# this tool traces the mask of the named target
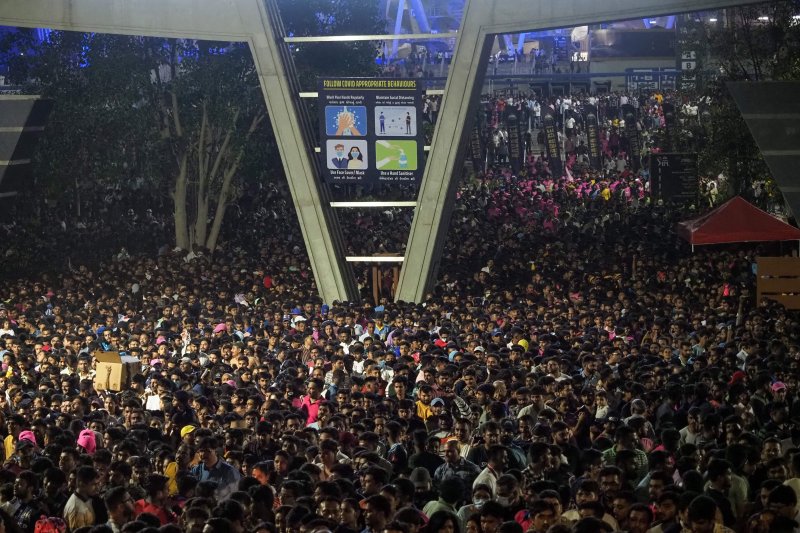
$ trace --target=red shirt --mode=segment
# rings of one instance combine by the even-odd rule
[[[151,513],[159,518],[161,525],[164,525],[177,522],[176,518],[174,514],[165,508],[157,506],[144,499],[142,499],[135,502],[135,513],[137,517],[144,513]]]
[[[301,410],[304,406],[307,411],[307,418],[306,425],[309,425],[317,421],[319,409],[322,400],[321,398],[315,401],[314,401],[307,395],[303,397],[301,404]]]

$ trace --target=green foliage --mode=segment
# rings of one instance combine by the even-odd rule
[[[35,194],[52,206],[55,202],[76,215],[90,205],[88,191],[129,188],[142,193],[142,198],[174,198],[175,204],[176,234],[176,241],[182,245],[216,243],[212,230],[207,238],[196,237],[218,212],[236,201],[248,184],[282,180],[282,168],[250,50],[244,43],[206,42],[56,31],[51,33],[49,42],[38,42],[29,29],[7,33],[0,42],[0,59],[10,67],[11,82],[23,85],[25,92],[52,98],[56,103],[34,157]],[[286,30],[296,35],[378,33],[382,30],[377,3],[358,0],[284,0],[281,4]],[[292,51],[298,76],[313,88],[317,75],[367,76],[376,74],[375,42],[305,44]],[[178,226],[186,226],[183,237]],[[185,190],[177,191],[181,180]]]
[[[359,0],[279,0],[279,6],[287,35],[299,36],[381,34],[384,30],[384,23],[381,19],[378,2]],[[292,45],[292,54],[301,87],[305,90],[316,90],[316,76],[367,77],[377,75],[378,69],[375,60],[379,43],[372,41],[305,43]]]
[[[703,121],[706,125],[704,149],[700,152],[701,167],[714,174],[721,172],[728,176],[735,193],[746,192],[753,180],[770,174],[761,154],[725,84],[730,81],[796,80],[800,78],[800,23],[792,17],[800,12],[800,0],[786,0],[767,4],[726,10],[726,17],[716,24],[707,25],[701,40],[707,56],[707,66],[716,68],[718,72],[706,85],[704,93],[712,100]]]
[[[46,129],[34,155],[34,174],[44,193],[52,200],[59,200],[67,192],[80,197],[82,191],[96,187],[142,187],[147,180],[151,186],[157,184],[158,158],[152,155],[158,143],[158,131],[152,110],[143,99],[149,84],[149,64],[144,53],[146,41],[142,39],[109,35],[53,32],[49,42],[36,44],[29,31],[10,34],[2,50],[30,50],[23,56],[16,56],[9,62],[12,82],[20,83],[25,91],[53,99],[55,104]]]

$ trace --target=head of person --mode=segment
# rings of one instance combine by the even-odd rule
[[[504,521],[505,514],[506,510],[502,505],[494,501],[487,501],[482,507],[480,511],[480,518],[481,528],[483,533],[498,533],[499,527]]]
[[[432,514],[426,527],[426,531],[433,533],[460,533],[459,520],[457,516],[447,511],[437,511]]]
[[[487,449],[488,463],[490,467],[499,472],[504,472],[507,468],[509,459],[508,456],[508,450],[505,446],[499,445],[492,445]]]
[[[92,466],[80,466],[75,472],[76,493],[77,492],[85,497],[95,497],[98,491],[97,482],[99,476],[97,471]]]
[[[693,499],[688,508],[688,525],[690,526],[692,533],[711,533],[715,531],[716,522],[716,518],[718,507],[714,500],[710,496],[700,495]]]
[[[360,148],[357,146],[352,146],[349,151],[348,158],[352,160],[354,159],[359,160],[363,160],[363,156],[362,156]]]
[[[797,510],[797,497],[795,492],[790,486],[784,485],[779,485],[770,491],[768,498],[768,508],[778,515],[791,519],[795,517]]]
[[[726,460],[714,458],[709,462],[707,470],[707,481],[718,490],[725,492],[731,487],[732,481],[732,471],[730,463]]]
[[[510,474],[502,474],[497,480],[495,500],[502,505],[509,507],[516,505],[519,501],[521,497],[521,491],[518,479]]]
[[[628,512],[627,523],[628,531],[631,533],[646,533],[651,527],[654,518],[652,509],[648,505],[641,503],[635,503],[630,508]]]
[[[454,506],[462,500],[465,488],[462,479],[458,477],[451,477],[442,481],[439,485],[439,495],[444,501]]]
[[[205,437],[199,441],[197,449],[201,462],[208,468],[215,466],[218,461],[217,448],[217,443],[215,438],[211,437]]]
[[[374,531],[378,531],[383,529],[390,518],[391,510],[391,505],[388,499],[381,495],[377,494],[367,498],[365,502],[365,508],[364,517],[366,525]]]
[[[550,502],[542,499],[539,499],[532,502],[528,507],[530,519],[535,532],[545,532],[557,521],[556,510]]]
[[[135,518],[135,510],[134,501],[127,489],[124,487],[113,487],[104,493],[103,500],[110,518],[115,523],[121,525],[131,521]]]

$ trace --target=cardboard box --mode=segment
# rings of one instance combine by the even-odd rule
[[[138,358],[127,356],[123,356],[118,352],[111,352],[98,351],[93,354],[97,362],[94,383],[95,390],[122,391],[130,388],[132,377],[137,374],[141,373],[141,363]]]

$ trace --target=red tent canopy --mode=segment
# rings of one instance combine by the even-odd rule
[[[679,235],[693,245],[701,245],[725,243],[800,240],[800,229],[785,223],[737,196],[709,212],[696,218],[677,223],[677,231]]]

